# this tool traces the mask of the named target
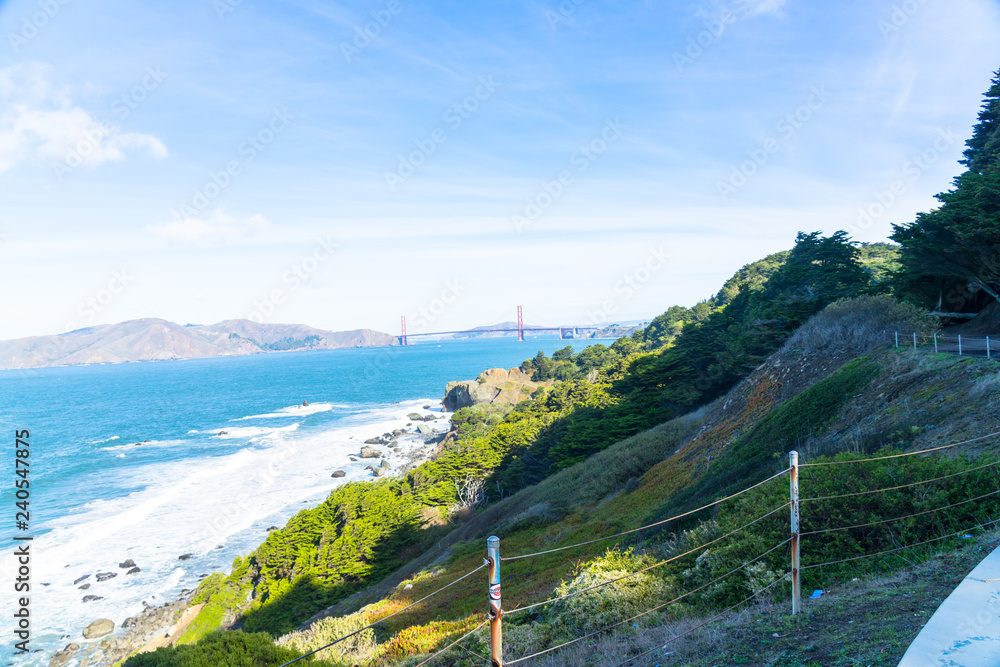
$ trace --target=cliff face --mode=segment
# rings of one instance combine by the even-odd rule
[[[230,320],[211,325],[184,326],[161,319],[148,318],[111,325],[96,326],[59,335],[24,338],[0,342],[0,369],[16,369],[71,365],[185,359],[252,354],[274,351],[310,350],[362,346],[386,346],[399,344],[395,336],[367,329],[339,332],[328,331],[298,324],[262,324],[246,320]]]
[[[497,402],[515,404],[528,398],[533,391],[539,387],[552,385],[552,381],[534,382],[519,368],[504,369],[496,368],[485,371],[472,381],[455,381],[447,383],[442,405],[446,411],[454,411],[477,404]]]

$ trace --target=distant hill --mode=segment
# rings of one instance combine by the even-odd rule
[[[323,330],[300,324],[262,324],[243,319],[229,320],[210,325],[181,325],[161,319],[147,318],[110,325],[94,326],[58,335],[42,336],[0,341],[0,369],[16,369],[54,366],[168,360],[256,354],[268,352],[396,345],[399,341],[392,335],[367,329],[338,332]]]

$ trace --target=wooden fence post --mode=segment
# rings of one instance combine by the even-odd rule
[[[799,464],[797,451],[791,451],[789,454],[790,466],[791,548],[792,604],[792,615],[799,614],[801,607],[800,553],[800,536],[799,483]]]
[[[500,539],[494,535],[487,539],[487,558],[489,565],[489,580],[488,595],[490,630],[491,662],[492,667],[503,667],[502,650],[502,617],[501,594],[500,565]]]

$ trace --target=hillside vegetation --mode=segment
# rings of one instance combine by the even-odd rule
[[[899,244],[854,244],[846,234],[799,233],[794,247],[743,267],[711,298],[691,308],[672,306],[643,330],[610,345],[536,355],[521,366],[539,380],[557,380],[511,408],[477,406],[455,413],[454,432],[433,460],[400,478],[341,486],[321,506],[301,511],[245,559],[237,559],[229,576],[212,575],[198,589],[196,600],[207,604],[180,641],[194,647],[166,648],[129,665],[211,664],[220,642],[214,630],[238,630],[246,642],[260,642],[264,632],[290,651],[311,651],[381,618],[387,620],[318,655],[333,665],[413,664],[478,626],[483,614],[482,576],[452,587],[405,612],[386,617],[481,565],[486,535],[500,535],[503,555],[543,554],[502,563],[505,609],[570,596],[504,619],[508,656],[531,654],[612,625],[629,652],[637,648],[628,638],[668,623],[695,623],[751,598],[783,600],[788,596],[788,480],[778,476],[793,448],[808,462],[834,463],[802,470],[805,590],[912,567],[998,517],[996,438],[982,439],[935,456],[893,457],[894,453],[949,444],[997,431],[1000,418],[989,408],[1000,390],[1000,377],[993,362],[891,348],[886,344],[893,329],[929,333],[939,325],[925,310],[959,284],[974,296],[959,305],[968,312],[999,290],[991,258],[997,249],[998,210],[998,74],[965,155],[968,169],[939,208],[896,230]],[[482,631],[444,655],[445,665],[480,665],[485,651]],[[927,542],[898,556],[869,556]],[[651,526],[606,542],[593,539]],[[724,501],[728,495],[760,483],[749,492]]]

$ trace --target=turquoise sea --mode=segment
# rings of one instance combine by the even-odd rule
[[[6,510],[5,535],[33,535],[31,573],[32,648],[44,650],[16,664],[47,664],[52,652],[82,638],[81,630],[93,619],[110,618],[116,623],[142,612],[144,601],[154,605],[172,600],[212,571],[227,571],[235,556],[247,554],[266,538],[268,527],[281,526],[299,509],[319,503],[340,482],[370,478],[366,461],[350,462],[364,440],[406,425],[408,412],[438,413],[446,382],[474,378],[485,368],[516,366],[542,349],[547,355],[569,343],[577,349],[597,341],[563,341],[554,336],[533,338],[521,343],[509,338],[474,339],[386,348],[363,348],[163,362],[0,371],[0,426],[8,438],[5,481],[0,496]],[[30,430],[30,530],[15,530],[14,432]],[[11,586],[16,575],[12,546],[0,558],[3,586]],[[131,558],[142,571],[130,575],[118,564]],[[0,657],[10,658],[12,641],[0,642]],[[343,479],[330,478],[338,468],[348,473]],[[406,459],[389,458],[396,470]],[[97,573],[116,574],[98,583]],[[445,430],[446,420],[432,424]],[[101,598],[83,602],[85,594]]]

